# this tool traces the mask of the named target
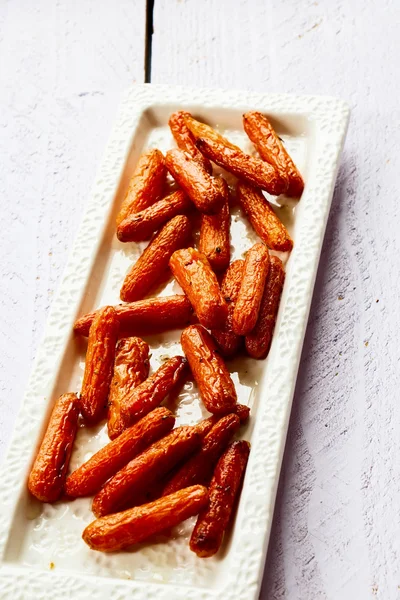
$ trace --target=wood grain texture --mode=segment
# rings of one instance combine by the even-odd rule
[[[134,81],[142,83],[144,79],[145,0],[120,0],[117,9],[113,4],[88,0],[83,2],[62,0],[56,3],[49,0],[33,3],[28,0],[15,0],[0,3],[0,127],[2,134],[0,148],[0,220],[3,226],[0,241],[0,391],[2,402],[0,418],[0,453],[3,454],[10,437],[38,343],[43,332],[47,312],[71,247],[96,171],[107,141],[122,93]]]
[[[262,91],[337,95],[349,100],[353,113],[322,254],[300,370],[261,596],[262,600],[398,600],[400,576],[399,562],[400,438],[398,312],[399,267],[398,147],[400,143],[398,97],[400,77],[396,59],[400,50],[400,38],[396,24],[400,18],[400,5],[390,0],[305,1],[300,5],[292,0],[201,0],[155,0],[152,69],[152,82],[198,86],[246,88]],[[144,1],[122,0],[116,5],[105,2],[62,2],[16,0],[0,4],[0,52],[3,58],[0,70],[1,129],[0,164],[0,220],[4,224],[0,241],[0,392],[3,404],[0,419],[0,453],[8,441],[52,295],[59,278],[123,89],[133,81],[143,81]]]
[[[393,59],[400,51],[400,39],[394,23],[400,18],[400,5],[386,0],[382,2],[355,0],[351,3],[307,0],[300,5],[292,0],[198,2],[155,0],[152,81],[158,83],[245,88],[262,91],[336,95],[348,100],[353,112],[324,245],[299,375],[261,597],[265,600],[306,600],[399,599],[400,590],[399,554],[400,544],[398,511],[400,496],[399,374],[400,347],[397,340],[400,323],[397,299],[400,282],[398,262],[400,239],[398,232],[400,210],[397,198],[399,162],[396,151],[399,144],[397,93],[400,87],[400,74]]]

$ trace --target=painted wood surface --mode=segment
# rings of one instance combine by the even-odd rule
[[[336,95],[348,100],[353,112],[322,254],[300,370],[261,596],[262,600],[344,600],[365,599],[394,600],[400,598],[400,462],[400,383],[398,331],[400,327],[398,300],[400,289],[398,257],[400,251],[398,185],[400,133],[398,99],[400,72],[398,68],[400,3],[389,0],[318,1],[270,0],[155,0],[151,71],[151,82],[197,86],[246,88],[261,91]],[[16,0],[0,4],[1,191],[0,282],[1,324],[0,357],[0,451],[7,444],[51,298],[58,281],[123,89],[133,81],[143,81],[145,4],[135,0],[63,2]]]
[[[93,0],[53,1],[12,0],[0,3],[0,129],[1,133],[0,154],[0,220],[3,228],[0,237],[0,387],[1,399],[0,422],[0,449],[3,454],[11,435],[14,421],[24,390],[35,351],[42,335],[49,306],[66,262],[85,203],[109,135],[123,91],[134,82],[143,82],[144,68],[145,2],[118,1],[118,10],[110,3]]]

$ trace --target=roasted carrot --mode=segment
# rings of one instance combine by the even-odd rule
[[[185,294],[150,298],[131,303],[121,304],[113,307],[120,323],[120,329],[119,333],[120,337],[132,335],[150,335],[174,329],[182,328],[190,323],[193,317],[193,309],[191,304]],[[85,315],[76,321],[74,328],[75,333],[86,336],[88,335],[90,327],[97,312],[93,312]]]
[[[186,214],[193,206],[186,194],[181,190],[177,190],[148,208],[130,215],[120,223],[117,229],[117,237],[121,242],[142,241],[150,239],[151,235],[155,232],[170,219],[178,215]]]
[[[190,540],[190,549],[200,557],[209,557],[214,555],[220,548],[225,531],[229,523],[237,496],[244,476],[250,449],[249,443],[245,441],[237,441],[232,443],[218,461],[209,489],[209,505],[200,513]]]
[[[247,335],[245,339],[245,344],[247,352],[251,357],[259,359],[265,358],[269,351],[275,326],[282,291],[285,277],[285,274],[282,262],[278,257],[272,256],[270,260],[270,268],[263,295],[258,320],[255,327],[252,332]]]
[[[109,438],[113,439],[119,435],[124,429],[124,425],[121,413],[121,404],[126,396],[127,396],[149,376],[149,348],[148,344],[138,337],[131,337],[120,340],[117,346],[114,365],[114,373],[110,388],[107,422]]]
[[[287,175],[289,182],[288,187],[286,195],[300,197],[304,187],[304,183],[300,173],[294,163],[281,140],[273,128],[266,116],[259,112],[253,111],[243,115],[243,121],[244,129],[250,139],[256,147],[259,153],[263,159],[273,165],[282,174]]]
[[[240,150],[240,148],[232,143],[224,136],[210,126],[193,118],[189,113],[185,113],[185,117],[184,115],[185,122],[195,139],[203,138],[210,139],[234,150]]]
[[[159,405],[166,397],[172,393],[176,393],[179,386],[183,384],[188,373],[188,367],[186,359],[181,356],[174,356],[168,360],[152,375],[137,387],[128,395],[123,398],[121,402],[121,414],[123,426],[126,427],[132,424]]]
[[[181,339],[181,344],[189,363],[190,367],[199,389],[201,397],[207,410],[214,414],[226,414],[235,410],[237,398],[234,384],[223,360],[217,351],[212,337],[205,328],[200,325],[193,325],[188,327],[182,332]]]
[[[116,439],[112,441],[97,452],[86,462],[73,472],[67,479],[65,489],[68,496],[75,497],[92,495],[98,492],[108,479],[114,475],[130,461],[150,445],[168,433],[174,426],[175,418],[171,412],[164,407],[159,407],[147,415],[131,427],[127,429]]]
[[[224,202],[224,197],[220,187],[215,180],[197,161],[192,159],[188,153],[178,149],[167,151],[165,162],[168,170],[179,185],[183,189],[200,212],[211,214],[215,213],[220,210]]]
[[[174,526],[196,514],[207,505],[208,495],[207,488],[197,485],[179,491],[174,494],[156,500],[150,503],[139,506],[95,520],[85,528],[82,537],[91,549],[105,552],[116,551],[144,541],[154,534],[159,533]]]
[[[118,336],[119,322],[113,306],[106,306],[97,312],[90,328],[87,349],[84,374],[80,398],[82,415],[88,423],[96,423],[105,415],[113,370],[116,344]]]
[[[188,244],[191,230],[190,222],[186,216],[180,215],[170,220],[152,240],[138,260],[132,267],[126,276],[124,281],[120,293],[121,300],[130,302],[141,299],[147,294],[167,268],[169,260],[174,252]]]
[[[206,418],[197,423],[195,426],[199,434],[200,434],[203,440],[206,435],[207,435],[212,428],[218,421],[221,417],[220,415],[213,415],[211,416]]]
[[[223,271],[229,266],[230,256],[230,222],[229,199],[229,193],[228,186],[223,177],[216,179],[224,193],[225,200],[223,205],[219,212],[213,215],[201,214],[201,222],[199,244],[199,249],[207,258],[214,271]]]
[[[259,159],[246,154],[240,150],[235,150],[219,142],[214,141],[209,138],[199,138],[196,143],[201,152],[214,162],[240,178],[274,195],[278,195],[285,192],[287,188],[287,182],[273,166]]]
[[[187,295],[195,311],[199,321],[207,328],[217,328],[223,326],[227,317],[228,309],[227,305],[221,293],[216,275],[214,274],[206,257],[200,252],[192,248],[187,248],[175,252],[170,259],[170,265],[172,273],[179,284]]]
[[[169,471],[182,459],[198,449],[201,444],[201,437],[194,427],[182,426],[175,429],[165,437],[156,442],[132,460],[112,477],[93,499],[92,510],[97,518],[117,511],[129,502],[133,505],[138,497],[149,489],[152,483],[156,481]]]
[[[188,486],[198,484],[208,485],[216,463],[222,453],[234,434],[238,429],[240,425],[240,420],[238,416],[234,414],[229,414],[218,420],[218,421],[204,438],[201,448],[188,461],[184,463],[174,475],[167,483],[163,490],[162,495],[168,495]]]
[[[134,212],[138,212],[155,203],[162,195],[166,177],[166,172],[163,155],[159,150],[153,149],[141,155],[138,162],[134,173],[130,182],[128,190],[117,217],[117,226],[129,215]]]
[[[201,154],[201,152],[196,148],[195,139],[188,127],[185,121],[185,117],[191,117],[190,113],[183,111],[177,111],[170,116],[169,121],[169,125],[170,129],[178,147],[186,152],[204,168],[208,173],[212,174],[212,166],[209,160]]]
[[[245,213],[254,229],[261,239],[270,249],[278,251],[290,251],[293,247],[293,241],[285,227],[259,189],[243,182],[239,182],[237,188],[237,201]]]
[[[232,320],[232,327],[234,332],[238,335],[245,335],[254,329],[257,321],[261,304],[265,283],[268,273],[270,261],[267,247],[261,243],[256,243],[247,253],[244,266],[241,284],[234,308]]]
[[[202,420],[195,426],[203,439],[207,435],[214,425],[222,418],[221,415],[212,415],[212,416]],[[248,419],[250,414],[250,408],[242,404],[236,404],[231,414],[236,414],[239,418],[241,425],[245,423]]]
[[[43,502],[55,502],[62,493],[67,474],[71,454],[77,430],[80,408],[80,404],[76,395],[72,393],[66,393],[57,400],[54,407],[44,436],[28,479],[28,488],[32,495]]]
[[[241,424],[245,423],[248,419],[250,414],[250,409],[247,405],[237,404],[234,412],[238,415]]]
[[[243,275],[244,265],[244,260],[235,260],[228,268],[223,278],[221,286],[221,291],[224,298],[228,305],[228,315],[223,329],[213,329],[211,332],[216,342],[219,349],[223,356],[230,357],[234,355],[239,349],[242,343],[242,337],[234,333],[232,325],[233,314],[236,301],[240,288]]]

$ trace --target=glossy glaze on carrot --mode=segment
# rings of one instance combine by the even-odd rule
[[[209,139],[216,142],[222,144],[227,147],[231,149],[240,151],[240,148],[232,143],[224,136],[215,129],[209,125],[203,122],[197,120],[192,117],[189,113],[185,113],[185,122],[195,139],[204,138]]]
[[[180,294],[175,295],[150,298],[130,303],[120,304],[113,307],[120,323],[119,337],[149,335],[175,329],[182,328],[190,323],[193,318],[193,308],[186,295]],[[87,336],[94,318],[98,310],[83,316],[76,321],[74,327],[74,332],[77,334]]]
[[[174,217],[178,215],[186,214],[191,210],[193,206],[186,194],[181,190],[177,190],[151,206],[139,212],[131,214],[120,223],[117,229],[117,237],[122,242],[137,242],[147,240],[167,222]]]
[[[132,460],[107,482],[94,498],[92,508],[94,514],[98,517],[118,511],[127,503],[135,504],[135,499],[140,497],[144,492],[148,491],[151,485],[171,470],[180,461],[198,449],[201,444],[201,437],[194,427],[182,426],[175,429],[165,437],[153,444],[143,452]]]
[[[124,426],[121,414],[121,404],[126,396],[127,396],[148,377],[150,365],[149,360],[149,348],[148,344],[138,337],[130,337],[119,340],[116,350],[113,377],[111,383],[108,403],[107,426],[110,439],[117,437],[123,430]]]
[[[191,325],[182,332],[181,339],[181,344],[189,363],[192,372],[198,386],[201,398],[207,410],[214,414],[225,414],[235,410],[237,399],[235,387],[229,372],[225,364],[223,359],[218,352],[212,337],[208,331],[200,325]]]
[[[207,328],[219,328],[224,326],[228,312],[228,307],[221,292],[217,278],[210,265],[207,259],[202,253],[195,249],[190,247],[178,251],[173,254],[170,260],[170,268],[175,278],[189,299],[194,309],[199,322]]]
[[[71,454],[78,426],[78,421],[80,410],[80,403],[75,393],[66,393],[59,397],[55,404],[45,433],[28,479],[28,488],[32,495],[43,502],[55,502],[62,494],[66,478]]]
[[[250,444],[246,441],[237,441],[232,443],[218,461],[209,489],[209,504],[200,514],[190,539],[190,549],[200,557],[210,557],[217,553],[222,542],[225,531],[231,518],[236,498],[240,490],[246,467],[250,450]]]
[[[269,203],[263,195],[260,189],[243,182],[239,182],[237,186],[237,192],[236,196],[238,203],[241,207],[249,220],[253,228],[261,239],[270,249],[278,251],[291,251],[293,247],[293,242],[287,230],[274,211]]]
[[[106,306],[97,312],[90,327],[83,380],[80,397],[82,414],[86,421],[91,424],[96,423],[104,417],[106,413],[109,393],[113,372],[115,353],[119,329],[119,321],[113,306]]]
[[[130,182],[128,190],[117,217],[117,226],[132,213],[141,211],[154,203],[161,198],[166,180],[166,172],[163,154],[157,149],[152,149],[142,154],[139,159],[135,170]]]
[[[186,152],[204,168],[208,173],[212,174],[212,166],[209,160],[204,156],[201,153],[197,148],[195,142],[195,138],[188,127],[185,119],[191,117],[190,113],[183,111],[177,111],[170,116],[168,123],[172,134],[178,147]]]
[[[236,354],[242,345],[243,340],[242,336],[236,334],[233,330],[233,316],[236,300],[238,296],[243,276],[244,264],[244,260],[235,260],[229,267],[224,275],[221,286],[221,291],[224,298],[228,305],[228,315],[224,327],[220,329],[212,329],[211,333],[222,355],[226,357],[231,357]]]
[[[121,414],[124,428],[132,424],[159,405],[168,395],[176,394],[184,383],[187,377],[189,371],[187,362],[185,358],[181,356],[174,356],[169,359],[157,369],[158,370],[137,387],[129,394],[124,397],[121,402]]]
[[[244,129],[250,139],[256,147],[259,153],[263,159],[276,167],[280,173],[288,178],[288,186],[286,194],[290,196],[300,197],[304,188],[304,183],[301,175],[286,149],[282,141],[277,134],[266,116],[256,110],[243,115],[243,121]]]
[[[285,271],[281,260],[277,256],[272,256],[270,260],[270,269],[261,304],[258,321],[253,331],[246,336],[245,341],[246,351],[252,358],[263,359],[268,355],[274,330],[285,278]]]
[[[199,513],[207,504],[208,498],[207,488],[198,485],[180,490],[174,494],[156,500],[152,502],[95,520],[85,528],[82,537],[91,549],[105,552],[116,551],[144,541],[154,534],[167,530],[194,515]]]
[[[216,214],[212,215],[201,214],[201,220],[199,244],[199,249],[207,258],[213,270],[216,272],[224,271],[229,265],[230,259],[230,221],[229,194],[228,185],[224,179],[221,177],[216,180],[223,191],[225,199],[223,206]]]
[[[273,195],[278,195],[285,192],[287,188],[287,179],[284,179],[278,171],[270,164],[243,152],[239,149],[235,150],[219,142],[206,138],[199,138],[196,143],[200,151],[211,160],[239,178],[259,187]]]
[[[223,417],[220,415],[212,415],[212,416],[202,420],[195,426],[203,439],[207,435],[214,425]],[[250,409],[248,406],[238,403],[233,409],[232,413],[238,415],[241,425],[247,422],[250,415]]]
[[[170,220],[153,239],[136,262],[131,268],[125,278],[120,293],[120,297],[122,301],[130,302],[141,299],[148,293],[168,268],[169,260],[173,253],[180,248],[186,246],[189,242],[191,231],[191,225],[187,217],[183,215],[179,215]]]
[[[264,290],[265,284],[269,269],[270,261],[268,249],[263,243],[257,243],[248,250],[246,256],[241,284],[236,300],[232,320],[232,327],[234,332],[238,335],[245,335],[253,330],[257,322]]]
[[[220,418],[204,438],[200,449],[189,460],[184,463],[167,483],[163,490],[162,495],[168,495],[188,486],[198,484],[208,485],[216,463],[229,442],[240,426],[240,419],[236,414],[232,413]]]
[[[67,478],[65,490],[69,496],[76,497],[92,495],[98,492],[108,479],[114,475],[131,460],[153,443],[165,435],[173,428],[175,421],[173,414],[164,407],[159,407],[147,415],[131,427],[127,429],[117,438],[109,443],[98,451]]]
[[[216,182],[216,179],[211,175],[195,160],[186,152],[179,149],[169,150],[166,154],[166,166],[172,176],[189,197],[199,211],[208,214],[213,214],[219,211],[224,202],[224,197],[220,187]]]

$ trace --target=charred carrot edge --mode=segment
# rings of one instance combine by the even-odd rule
[[[193,118],[189,113],[185,113],[185,122],[187,126],[193,135],[195,139],[203,138],[210,139],[234,150],[240,150],[240,148],[232,143],[225,137],[218,132],[210,126]]]
[[[101,518],[88,525],[82,534],[82,538],[91,549],[106,552],[120,550],[128,546],[144,541],[154,534],[161,532],[174,526],[198,513],[207,505],[208,497],[207,487],[196,485],[179,491],[174,494],[159,499],[147,504]]]
[[[143,298],[159,279],[168,266],[169,259],[174,252],[188,243],[191,231],[191,226],[187,216],[179,215],[170,220],[161,230],[150,243],[137,261],[131,268],[124,280],[120,293],[121,300],[130,302]]]
[[[228,268],[223,278],[221,286],[221,291],[224,298],[228,305],[228,314],[225,325],[222,329],[213,329],[211,333],[217,345],[223,356],[230,357],[234,355],[240,348],[242,344],[243,338],[234,332],[232,326],[233,313],[236,301],[240,288],[243,275],[244,265],[244,260],[235,260]]]
[[[178,329],[190,323],[193,318],[193,309],[191,304],[186,295],[181,294],[171,296],[150,298],[131,303],[121,304],[113,307],[120,323],[120,337],[127,335],[148,335],[174,329]],[[74,327],[74,332],[77,334],[87,336],[91,325],[97,311],[83,316],[76,321]]]
[[[202,400],[207,410],[214,414],[226,414],[235,410],[237,399],[234,383],[226,366],[223,359],[217,351],[212,337],[206,329],[199,325],[191,325],[182,332],[181,339],[182,348],[188,360],[192,372],[198,386]]]
[[[285,227],[259,189],[247,184],[243,182],[239,182],[237,186],[237,200],[250,222],[253,228],[262,240],[270,249],[278,251],[291,251],[293,247],[293,241]]]
[[[249,355],[254,358],[261,359],[265,358],[268,354],[270,347],[274,330],[282,292],[285,276],[283,265],[280,259],[276,256],[272,256],[270,262],[270,272],[265,287],[258,320],[254,330],[246,336],[245,341],[246,350]]]
[[[54,502],[59,498],[62,492],[66,478],[71,454],[77,430],[80,406],[77,396],[73,393],[66,393],[57,400],[54,407],[45,433],[28,479],[28,488],[31,494],[43,502]]]
[[[209,505],[200,513],[190,540],[190,549],[200,557],[206,557],[213,556],[220,548],[225,531],[229,523],[237,496],[244,476],[250,449],[249,443],[245,441],[236,441],[231,444],[219,460],[214,473],[209,489]]]
[[[172,134],[177,144],[178,148],[185,151],[205,169],[210,174],[212,174],[212,166],[209,160],[197,149],[194,136],[189,129],[185,121],[185,118],[191,117],[190,113],[183,111],[177,111],[170,116],[168,123]]]
[[[178,215],[186,214],[193,206],[186,194],[181,190],[177,190],[153,205],[139,212],[130,215],[121,222],[117,228],[117,237],[122,242],[127,242],[134,241],[136,242],[148,240],[152,235],[155,232],[169,220]]]
[[[219,211],[224,202],[224,197],[219,186],[216,181],[197,161],[192,159],[189,154],[179,149],[173,149],[166,153],[165,163],[168,170],[172,176],[189,197],[199,211],[203,213],[213,214]]]
[[[268,250],[266,246],[262,243],[257,243],[247,252],[240,289],[237,297],[233,313],[232,322],[233,331],[238,335],[245,335],[254,329],[257,322],[266,280],[268,274],[270,262]]]
[[[135,171],[131,179],[128,190],[117,217],[116,221],[118,225],[133,212],[138,212],[155,203],[162,195],[163,190],[166,178],[166,172],[163,155],[159,150],[154,149],[142,154],[138,161]]]
[[[212,475],[215,464],[234,434],[240,428],[240,420],[237,414],[229,414],[218,420],[218,421],[204,438],[201,449],[186,462],[182,466],[167,483],[163,490],[162,495],[168,495],[188,486],[198,484],[208,485]]]
[[[287,188],[287,179],[284,179],[278,171],[270,164],[259,159],[246,154],[239,150],[234,150],[208,138],[199,138],[196,143],[201,152],[214,162],[240,178],[274,195],[278,195],[285,192]]]
[[[165,437],[153,444],[143,452],[132,460],[107,482],[103,488],[97,493],[93,500],[92,509],[96,517],[100,517],[118,510],[129,502],[132,506],[138,497],[148,490],[151,485],[169,471],[181,460],[199,448],[201,444],[201,437],[194,427],[182,426],[175,429]]]
[[[224,194],[225,200],[223,205],[219,212],[214,215],[201,214],[201,222],[199,244],[199,249],[207,258],[214,271],[223,271],[229,266],[230,258],[230,224],[229,195],[228,186],[226,182],[222,177],[215,180],[218,181]]]
[[[188,372],[188,365],[186,359],[181,356],[176,356],[171,358],[159,367],[157,371],[137,387],[128,395],[121,400],[121,413],[123,428],[129,426],[158,406],[166,397],[172,393],[177,393],[179,387],[183,384]]]
[[[254,111],[243,114],[243,121],[244,129],[250,139],[256,147],[259,153],[263,159],[276,167],[279,171],[287,176],[289,180],[289,183],[286,195],[300,197],[304,188],[304,183],[301,175],[290,156],[281,140],[273,128],[266,116],[259,112]]]
[[[107,480],[147,447],[168,433],[174,426],[175,418],[171,412],[164,407],[160,407],[150,413],[137,423],[122,433],[119,437],[102,448],[70,475],[66,480],[65,491],[71,497],[77,497],[91,495],[97,493]]]
[[[216,275],[214,274],[206,257],[200,252],[193,248],[187,248],[175,252],[170,259],[170,267],[174,277],[187,295],[196,313],[198,319],[206,328],[217,328],[223,326],[227,317],[228,309],[227,305],[221,293]]]
[[[82,415],[88,423],[97,423],[105,414],[110,386],[112,379],[116,344],[118,336],[119,322],[113,306],[106,306],[97,313],[90,327],[83,380],[80,399]]]
[[[110,387],[108,405],[107,424],[108,434],[111,440],[117,437],[124,427],[121,414],[121,403],[125,397],[130,393],[148,377],[150,368],[149,359],[149,348],[148,344],[138,337],[131,337],[120,340],[117,346],[114,364],[114,372]]]

